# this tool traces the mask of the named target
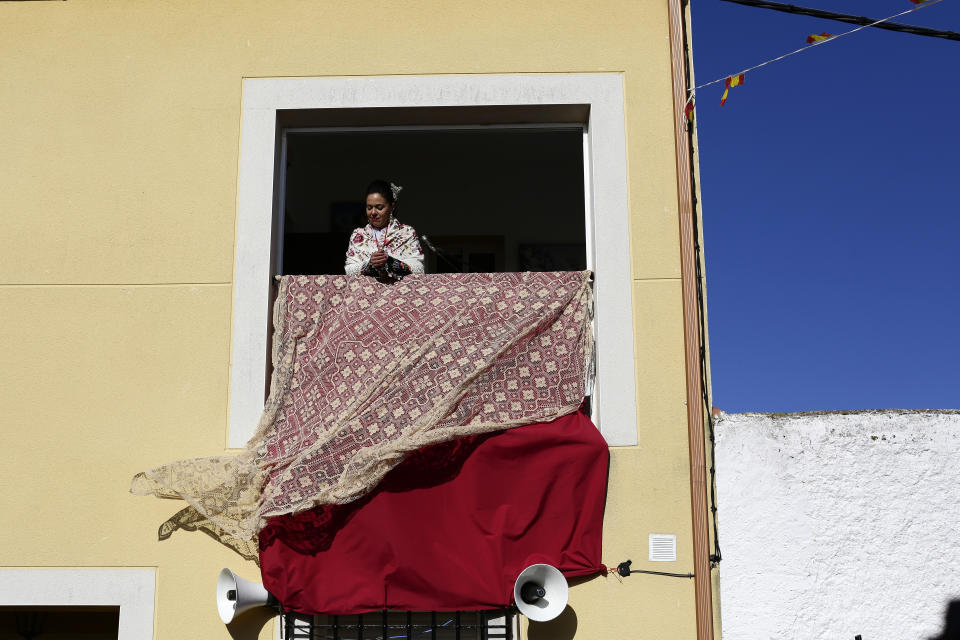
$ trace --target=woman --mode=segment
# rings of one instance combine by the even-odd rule
[[[349,275],[361,273],[384,282],[391,282],[413,273],[423,273],[423,253],[416,233],[413,227],[401,223],[394,218],[400,187],[382,180],[375,180],[367,188],[365,198],[365,208],[368,224],[353,231],[346,255],[345,272]]]

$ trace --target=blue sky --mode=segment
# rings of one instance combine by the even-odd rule
[[[960,42],[872,29],[865,29],[747,74],[744,86],[733,88],[725,106],[720,107],[722,84],[702,89],[696,93],[714,405],[728,411],[793,411],[886,408],[960,409]],[[848,31],[853,25],[743,6],[716,0],[692,0],[693,51],[697,84],[719,78],[800,47],[810,33]],[[880,18],[914,6],[906,0],[788,0],[791,4]],[[945,0],[894,21],[960,32],[960,0]]]

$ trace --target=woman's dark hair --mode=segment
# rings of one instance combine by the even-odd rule
[[[381,179],[378,179],[371,182],[367,188],[364,197],[364,201],[366,200],[366,196],[376,193],[382,195],[390,205],[396,205],[396,198],[394,197],[393,190],[389,182]]]

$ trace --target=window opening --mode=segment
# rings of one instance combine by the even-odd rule
[[[396,181],[402,187],[396,219],[413,226],[421,237],[426,273],[548,271],[578,271],[588,268],[587,244],[588,240],[584,125],[576,124],[422,125],[350,127],[291,127],[281,128],[277,177],[278,209],[274,250],[274,272],[280,274],[341,274],[351,231],[366,224],[362,200],[367,183],[378,177]],[[272,364],[267,356],[264,397],[268,396]],[[589,394],[585,410],[597,420]],[[277,292],[273,286],[270,297],[271,309]],[[274,327],[270,326],[267,345],[271,344]]]
[[[237,204],[237,226],[233,292],[228,446],[241,447],[250,438],[261,414],[269,350],[270,286],[274,275],[282,272],[283,167],[281,149],[287,134],[297,128],[350,129],[481,129],[555,127],[571,123],[582,132],[583,173],[576,182],[584,187],[587,268],[595,271],[597,374],[593,415],[611,447],[637,444],[635,367],[630,268],[624,92],[622,73],[529,73],[519,74],[346,77],[248,78],[244,80]]]
[[[0,607],[0,638],[22,638],[27,640],[49,638],[82,638],[86,640],[117,640],[119,633],[119,607],[99,606],[18,606],[14,607]]]
[[[587,268],[584,181],[583,125],[505,126],[451,127],[418,126],[394,127],[284,129],[281,149],[280,194],[281,244],[275,249],[277,273],[293,274],[342,273],[345,253],[352,229],[366,224],[362,206],[363,191],[373,178],[393,179],[403,186],[396,217],[430,240],[422,242],[427,272],[485,272],[579,270]]]

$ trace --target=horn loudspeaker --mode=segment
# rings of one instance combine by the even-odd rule
[[[531,620],[536,621],[548,621],[557,617],[566,607],[568,600],[568,585],[564,576],[557,568],[547,564],[534,564],[523,570],[517,578],[514,588],[514,600],[520,612]]]
[[[238,615],[250,609],[271,604],[276,601],[273,597],[261,584],[244,579],[236,575],[229,568],[223,568],[218,576],[216,596],[217,607],[220,618],[224,624],[228,624]]]

